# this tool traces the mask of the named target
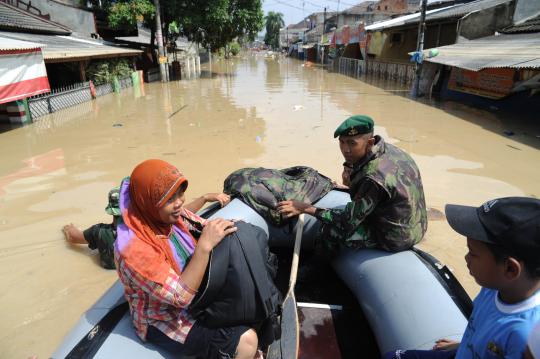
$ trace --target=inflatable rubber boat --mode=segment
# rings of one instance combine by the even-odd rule
[[[438,338],[461,339],[472,307],[472,302],[450,271],[426,253],[416,249],[393,254],[376,250],[345,250],[330,261],[311,251],[320,225],[314,217],[306,216],[305,220],[298,276],[295,292],[298,304],[300,327],[300,358],[377,358],[386,351],[402,348],[413,349],[429,349]],[[121,283],[117,281],[80,319],[53,354],[51,358],[173,358],[169,354],[150,344],[142,342],[137,336],[131,322]],[[234,199],[225,207],[212,206],[200,213],[207,218],[240,219],[260,227],[268,234],[272,251],[277,254],[279,262],[277,285],[284,294],[287,288],[294,237],[293,225],[278,228],[267,223],[258,213],[238,199]],[[350,200],[348,193],[332,190],[314,205],[330,209],[342,207]]]

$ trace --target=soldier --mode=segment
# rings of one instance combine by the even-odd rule
[[[427,214],[422,184],[418,168],[413,159],[401,149],[384,142],[383,138],[373,135],[374,123],[370,117],[362,115],[355,115],[344,121],[335,131],[334,137],[339,137],[340,149],[345,159],[343,175],[344,184],[348,186],[352,201],[348,203],[344,209],[330,209],[318,208],[306,203],[293,200],[283,201],[278,204],[278,211],[288,217],[304,213],[314,216],[322,222],[322,234],[323,244],[332,249],[344,246],[355,248],[377,248],[393,252],[409,249],[423,238],[427,228]]]
[[[119,188],[116,187],[109,191],[108,200],[108,204],[105,210],[108,214],[113,216],[113,222],[108,224],[102,223],[96,224],[83,231],[79,229],[72,223],[63,227],[63,232],[65,237],[68,242],[76,244],[87,244],[91,250],[98,249],[100,256],[100,262],[103,268],[110,269],[115,269],[114,258],[114,243],[116,239],[116,228],[121,216],[119,205]]]
[[[66,241],[75,244],[87,244],[90,249],[98,249],[100,257],[101,266],[106,269],[115,269],[114,256],[114,245],[117,235],[116,229],[118,224],[121,219],[121,212],[119,206],[119,188],[116,187],[109,191],[108,200],[108,204],[105,210],[108,214],[113,216],[113,220],[111,224],[99,223],[94,225],[83,231],[78,228],[72,223],[63,227],[63,231]],[[205,203],[210,202],[219,201],[221,206],[225,205],[230,201],[230,197],[223,193],[208,193],[183,206],[194,212],[198,211]]]

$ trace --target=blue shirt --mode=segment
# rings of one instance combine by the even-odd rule
[[[529,298],[519,303],[510,305],[502,302],[498,297],[498,291],[483,288],[475,300],[472,314],[456,355],[456,359],[489,359],[494,358],[521,359],[525,350],[528,336],[534,325],[540,318],[540,290]]]

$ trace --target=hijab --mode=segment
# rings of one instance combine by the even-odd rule
[[[195,241],[189,232],[181,216],[177,223],[171,224],[164,223],[160,218],[159,211],[180,188],[187,189],[188,181],[176,167],[164,161],[156,159],[152,159],[143,162],[136,166],[129,179],[125,179],[122,184],[120,194],[120,206],[123,222],[118,227],[118,237],[115,245],[115,249],[129,267],[144,277],[157,283],[164,284],[171,268],[180,276],[183,263],[179,263],[178,256],[171,244],[170,238],[176,234],[175,239],[179,241],[184,249],[191,255],[195,246]]]

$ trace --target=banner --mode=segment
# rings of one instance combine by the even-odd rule
[[[0,50],[0,103],[10,102],[43,93],[50,92],[50,88],[41,49],[36,49],[14,50]]]
[[[515,70],[507,68],[488,68],[477,72],[454,67],[453,66],[447,88],[451,90],[472,94],[488,98],[499,99],[509,95],[514,85],[514,76]]]

